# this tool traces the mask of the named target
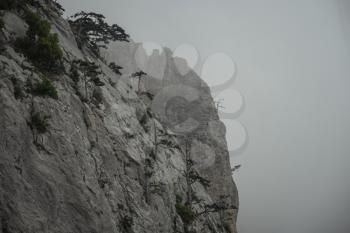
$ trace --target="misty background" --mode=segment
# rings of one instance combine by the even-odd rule
[[[102,12],[110,23],[119,23],[136,42],[151,41],[173,49],[184,43],[195,46],[199,53],[202,62],[212,54],[220,52],[228,55],[236,62],[238,71],[234,86],[245,98],[245,107],[238,119],[246,128],[249,140],[244,150],[232,156],[232,164],[243,164],[242,168],[234,174],[240,195],[240,207],[238,227],[240,233],[348,233],[350,229],[350,123],[350,1],[344,0],[224,0],[220,1],[200,0],[123,0],[83,0],[59,0],[66,9],[66,15],[71,15],[80,10]],[[228,141],[234,140],[235,132],[228,130]],[[225,99],[225,106],[230,105],[230,99]]]

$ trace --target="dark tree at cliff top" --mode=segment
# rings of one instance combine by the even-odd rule
[[[125,31],[125,30],[116,24],[110,25],[105,22],[105,18],[102,14],[98,14],[93,12],[87,12],[82,11],[71,16],[69,21],[75,34],[79,47],[88,46],[98,55],[98,48],[106,48],[106,45],[111,41],[124,41],[129,42],[129,35]]]

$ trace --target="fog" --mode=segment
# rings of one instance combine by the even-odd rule
[[[199,51],[203,62],[212,54],[220,52],[229,55],[238,66],[234,88],[241,93],[245,101],[245,105],[238,119],[246,129],[249,139],[243,150],[232,154],[232,164],[242,164],[242,168],[234,174],[240,194],[240,210],[238,222],[239,233],[348,233],[350,229],[350,127],[350,58],[350,3],[346,0],[229,0],[216,1],[202,0],[129,0],[125,1],[117,0],[60,0],[69,15],[79,10],[90,10],[103,13],[109,22],[117,23],[124,27],[135,41],[152,41],[174,49],[184,43],[192,45]],[[235,132],[228,128],[228,142],[234,144]],[[228,108],[231,100],[226,98],[224,103]]]

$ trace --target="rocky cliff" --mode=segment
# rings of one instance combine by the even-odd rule
[[[74,233],[78,232],[87,233],[123,233],[228,232],[235,233],[238,204],[237,190],[232,179],[228,153],[225,138],[225,128],[219,119],[209,89],[193,71],[182,72],[168,48],[149,57],[141,50],[139,44],[131,42],[115,42],[98,57],[86,48],[79,48],[69,23],[57,14],[56,5],[39,0],[41,8],[29,7],[31,11],[36,12],[51,24],[51,31],[57,34],[63,53],[62,71],[59,75],[39,71],[32,62],[16,49],[13,42],[18,38],[25,36],[28,26],[20,10],[2,11],[4,24],[0,34],[2,49],[0,57],[0,233]],[[96,63],[102,72],[99,77],[101,86],[90,82],[84,89],[84,83],[72,77],[72,64],[78,59]],[[33,88],[46,80],[53,84],[58,95],[54,98],[36,93]],[[147,73],[138,88],[131,76],[141,68]],[[109,68],[109,62],[114,62],[123,68],[120,75]]]

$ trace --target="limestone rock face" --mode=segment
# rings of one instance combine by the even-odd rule
[[[25,35],[26,25],[19,14],[7,12],[4,17],[5,25],[0,37],[5,49],[0,55],[0,233],[133,233],[230,232],[235,233],[238,202],[237,190],[232,178],[225,136],[225,128],[219,119],[209,89],[192,70],[185,74],[177,70],[170,51],[165,48],[163,54],[153,54],[150,62],[145,61],[143,67],[151,66],[149,74],[142,82],[142,92],[138,96],[134,80],[130,79],[131,74],[140,69],[137,52],[140,44],[121,42],[112,44],[108,51],[103,51],[104,59],[99,59],[78,48],[68,22],[54,14],[45,14],[38,12],[51,23],[53,32],[58,34],[63,51],[65,73],[46,77],[53,81],[58,93],[58,99],[33,95],[28,86],[38,83],[45,74],[41,73],[24,56],[14,49],[12,43],[16,37]],[[186,223],[176,207],[179,197],[185,198],[189,186],[184,175],[186,170],[185,147],[189,148],[191,157],[199,174],[210,181],[210,187],[205,187],[199,182],[192,184],[193,193],[200,201],[192,206],[195,213],[203,212],[204,206],[224,200],[233,208],[199,215],[191,224]],[[104,86],[89,86],[90,100],[84,101],[69,72],[72,60],[84,58],[99,64],[103,73],[100,78]],[[32,126],[34,113],[47,117],[47,131],[41,133]],[[120,77],[107,67],[112,61],[124,68]]]

